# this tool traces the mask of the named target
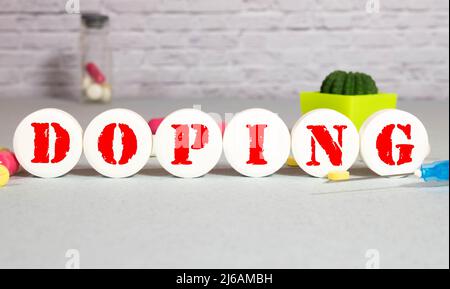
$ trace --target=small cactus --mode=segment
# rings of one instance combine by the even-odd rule
[[[334,71],[326,77],[322,84],[321,89],[321,93],[333,94],[350,95],[361,95],[376,94],[378,93],[378,89],[375,82],[372,77],[364,73],[354,72]]]

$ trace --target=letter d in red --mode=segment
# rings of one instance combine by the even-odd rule
[[[57,109],[44,109],[35,112],[26,117],[19,125],[16,130],[14,137],[14,149],[17,159],[23,168],[31,174],[39,177],[48,178],[58,177],[67,173],[75,167],[79,160],[83,150],[82,139],[82,129],[76,119],[67,113]]]

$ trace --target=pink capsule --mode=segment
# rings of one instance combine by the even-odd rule
[[[20,165],[19,164],[16,158],[14,153],[4,150],[6,151],[0,151],[0,164],[4,165],[8,170],[11,176],[15,175],[19,170]]]
[[[220,130],[221,128],[222,136],[223,136],[227,125],[226,122],[220,122],[219,124]]]
[[[149,124],[151,130],[153,134],[157,134],[156,133],[160,125],[164,119],[165,118],[153,118],[155,119],[151,119],[148,124]]]
[[[96,83],[101,84],[105,83],[106,79],[104,75],[98,67],[97,65],[91,62],[86,64],[86,70],[91,78],[96,82]]]
[[[157,134],[156,133],[158,129],[158,128],[164,119],[165,118],[153,118],[155,119],[151,119],[148,124],[149,124],[150,127],[153,134]],[[218,123],[218,124],[221,130],[222,134],[223,135],[225,131],[226,125],[226,124],[227,123],[223,122]]]

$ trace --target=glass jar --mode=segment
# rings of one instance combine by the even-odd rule
[[[82,99],[89,102],[95,102],[106,103],[111,101],[112,97],[112,54],[108,39],[109,35],[109,17],[105,15],[94,13],[86,13],[81,15],[82,25],[80,41],[81,45],[81,59],[82,63],[81,67],[82,73]]]

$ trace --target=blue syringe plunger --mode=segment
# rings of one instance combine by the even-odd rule
[[[419,177],[428,182],[429,181],[448,181],[449,179],[449,162],[450,161],[446,160],[444,161],[440,161],[429,164],[422,165],[420,169],[415,172],[415,175]]]

